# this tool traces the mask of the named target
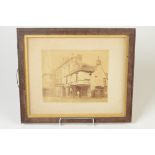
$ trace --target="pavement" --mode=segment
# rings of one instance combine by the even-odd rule
[[[43,101],[46,102],[107,102],[108,99],[106,98],[98,98],[84,97],[43,97]]]

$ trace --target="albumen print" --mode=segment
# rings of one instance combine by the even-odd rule
[[[107,50],[50,50],[42,50],[42,94],[43,102],[70,102],[74,103],[81,102],[107,102],[108,98],[108,63],[109,51]]]

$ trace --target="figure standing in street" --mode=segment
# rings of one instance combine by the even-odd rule
[[[78,89],[77,94],[78,98],[80,98],[80,91]]]

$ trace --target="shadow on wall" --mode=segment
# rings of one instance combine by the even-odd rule
[[[151,62],[146,62],[134,64],[136,65],[135,68],[134,84],[133,101],[133,112],[132,119],[133,117],[133,122],[137,122],[147,111],[147,109],[149,109],[152,103],[153,98],[155,95],[155,60],[153,63],[153,61]]]

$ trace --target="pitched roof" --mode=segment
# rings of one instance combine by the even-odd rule
[[[71,72],[71,74],[76,73],[80,71],[91,73],[95,71],[95,68],[92,66],[85,64],[84,64],[80,66],[76,69]]]

